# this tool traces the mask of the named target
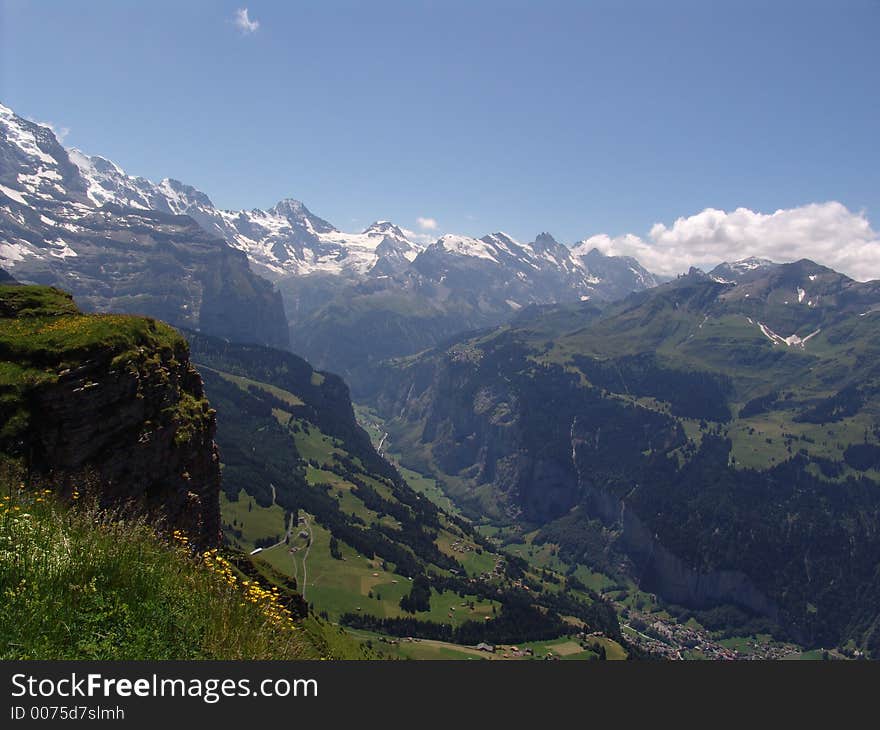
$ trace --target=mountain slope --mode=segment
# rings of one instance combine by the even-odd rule
[[[146,181],[135,181],[143,190],[96,195],[94,181],[84,176],[75,161],[55,138],[51,130],[18,117],[10,109],[0,106],[0,264],[20,281],[61,287],[71,291],[86,310],[145,313],[175,324],[201,329],[234,339],[263,342],[283,346],[289,341],[281,299],[270,284],[252,273],[245,255],[203,230],[191,218],[144,196],[150,191]],[[110,162],[101,161],[102,169],[117,170]]]
[[[207,391],[218,412],[218,440],[223,458],[224,530],[229,541],[243,549],[258,550],[258,558],[295,581],[316,612],[351,625],[387,633],[470,643],[503,635],[519,642],[531,638],[553,638],[568,633],[560,613],[614,636],[619,636],[613,610],[597,595],[583,588],[564,597],[543,588],[564,583],[563,577],[554,577],[556,584],[524,571],[522,562],[498,551],[466,522],[448,514],[411,488],[396,470],[376,452],[367,435],[356,423],[345,385],[334,375],[313,370],[306,362],[286,352],[230,344],[199,335],[191,335],[191,350],[205,378]]]
[[[187,343],[176,330],[155,320],[127,315],[81,314],[69,294],[48,287],[0,285],[0,581],[7,588],[0,596],[0,656],[7,659],[223,659],[363,658],[366,654],[356,644],[311,615],[293,583],[236,549],[220,548],[220,462],[214,438],[215,412],[206,400],[200,376],[190,363]]]
[[[739,284],[719,282],[698,271],[605,308],[552,307],[524,314],[510,325],[400,362],[386,377],[373,403],[388,418],[397,448],[421,459],[425,468],[442,474],[452,496],[473,513],[490,512],[498,523],[537,527],[570,558],[608,566],[621,559],[624,572],[672,602],[703,608],[732,603],[775,620],[782,631],[810,644],[854,642],[877,653],[876,573],[880,551],[880,461],[880,384],[877,367],[880,290],[876,282],[858,283],[809,261],[764,268]]]

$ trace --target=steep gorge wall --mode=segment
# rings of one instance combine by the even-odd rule
[[[459,352],[417,362],[406,369],[404,377],[390,378],[377,401],[380,410],[410,431],[418,430],[421,443],[429,445],[436,466],[445,473],[462,477],[478,487],[488,485],[502,498],[507,514],[534,524],[547,524],[580,504],[589,518],[598,518],[614,536],[612,549],[627,555],[635,578],[646,588],[677,604],[701,607],[731,602],[775,619],[779,610],[744,572],[733,570],[698,571],[665,547],[626,501],[626,495],[635,485],[635,468],[645,453],[665,453],[686,442],[680,426],[667,416],[602,397],[597,390],[583,388],[565,372],[549,368],[536,377],[521,378],[521,362],[504,356],[493,362],[479,354]]]

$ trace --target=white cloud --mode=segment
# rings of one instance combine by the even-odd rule
[[[245,35],[251,34],[257,31],[260,26],[259,21],[250,19],[248,8],[240,8],[235,11],[234,21],[235,27]]]
[[[406,238],[413,242],[428,246],[437,240],[437,233],[432,233],[418,232],[405,228],[400,228]]]
[[[730,212],[710,208],[692,216],[679,218],[669,227],[661,223],[653,224],[646,238],[631,234],[614,237],[603,234],[592,236],[580,244],[585,250],[594,247],[609,255],[627,255],[635,257],[648,269],[662,275],[676,275],[691,267],[710,268],[723,261],[731,261],[753,256],[784,262],[808,258],[860,280],[880,278],[880,234],[873,230],[864,212],[854,213],[838,202],[830,201],[765,214],[742,207]]]
[[[438,223],[436,219],[428,217],[419,217],[416,219],[418,226],[424,230],[430,230],[432,231],[437,229]]]
[[[59,143],[63,144],[65,138],[69,135],[70,131],[69,127],[59,126],[51,122],[41,121],[34,119],[28,119],[31,121],[41,126],[49,128],[52,131]]]

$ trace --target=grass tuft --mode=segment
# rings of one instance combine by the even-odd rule
[[[190,547],[187,538],[178,532],[170,543],[157,535],[156,529],[142,520],[123,519],[101,510],[74,492],[73,505],[62,503],[49,490],[34,492],[6,486],[0,496],[0,659],[141,659],[304,659],[321,657],[313,641],[287,610],[282,593],[238,572],[224,556],[216,551],[199,554]]]

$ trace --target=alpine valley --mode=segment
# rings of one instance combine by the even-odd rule
[[[346,233],[290,198],[266,210],[218,210],[206,194],[182,182],[130,176],[110,160],[63,147],[51,130],[0,106],[0,541],[0,658],[413,658],[562,659],[880,657],[880,282],[858,282],[810,260],[781,263],[751,257],[670,278],[655,276],[632,258],[603,255],[586,240],[566,246],[544,232],[526,243],[499,231],[477,238],[449,233],[430,243],[387,220]]]

